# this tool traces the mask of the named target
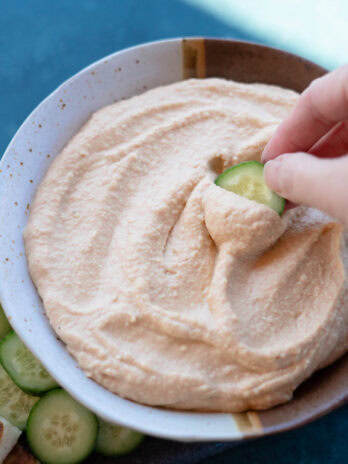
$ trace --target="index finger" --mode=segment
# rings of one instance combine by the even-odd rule
[[[338,122],[348,118],[348,65],[346,65],[312,82],[308,88],[303,92],[294,108],[290,114],[279,126],[265,148],[262,157],[262,161],[265,162],[276,157],[281,154],[302,151],[306,152],[324,135]]]

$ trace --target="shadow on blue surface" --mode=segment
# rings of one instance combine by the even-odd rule
[[[320,419],[313,423],[296,430],[281,434],[260,439],[250,442],[212,458],[201,461],[201,464],[321,464],[344,464],[348,462],[348,450],[347,446],[348,432],[348,406],[345,406]]]

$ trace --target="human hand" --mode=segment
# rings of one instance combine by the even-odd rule
[[[277,129],[262,153],[262,161],[266,162],[264,172],[266,182],[270,188],[295,204],[302,204],[320,209],[348,226],[348,64],[312,82],[308,88],[303,92],[293,110]]]

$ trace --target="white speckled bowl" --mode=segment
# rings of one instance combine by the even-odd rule
[[[128,426],[152,435],[181,440],[234,440],[259,434],[271,432],[274,427],[266,426],[255,413],[236,415],[228,414],[177,412],[143,406],[116,396],[85,376],[52,330],[44,314],[43,305],[29,276],[22,238],[22,233],[28,217],[30,205],[36,189],[52,160],[95,110],[122,98],[126,98],[162,84],[168,84],[190,76],[220,75],[246,81],[257,81],[282,84],[283,68],[282,61],[297,63],[297,76],[289,87],[301,90],[313,78],[323,72],[318,67],[292,55],[265,47],[238,42],[195,39],[176,39],[139,46],[116,53],[91,65],[64,83],[38,106],[20,128],[10,144],[1,162],[0,185],[0,287],[1,301],[13,327],[27,345],[62,386],[78,400],[106,420]],[[266,63],[270,63],[260,71],[260,63]]]

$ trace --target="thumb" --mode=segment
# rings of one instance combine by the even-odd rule
[[[297,204],[301,204],[319,209],[348,226],[348,155],[341,157],[332,159],[318,158],[312,155],[305,153],[293,153],[281,155],[265,164],[264,174],[267,185],[273,190],[292,202]]]

